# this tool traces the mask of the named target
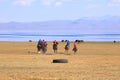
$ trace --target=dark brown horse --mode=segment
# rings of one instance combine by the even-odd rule
[[[75,41],[74,44],[74,46],[72,50],[74,51],[74,55],[77,51],[77,41]]]
[[[70,41],[68,40],[66,40],[66,44],[64,48],[67,54],[68,54],[68,52],[70,48]]]
[[[57,48],[58,44],[58,42],[54,43],[53,42],[53,47],[54,53],[57,53],[58,46]]]
[[[43,45],[42,43],[42,52],[45,53],[47,52],[47,45],[48,45],[46,41],[45,41]]]
[[[37,50],[39,54],[42,48],[41,44],[37,44]]]
[[[73,48],[74,54],[77,52],[77,47],[75,45]]]
[[[65,48],[64,48],[67,54],[68,54],[68,51],[70,47],[70,45],[65,45]]]

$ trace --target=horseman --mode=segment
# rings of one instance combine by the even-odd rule
[[[59,49],[57,47],[58,43],[55,39],[53,42],[53,47],[54,53],[57,53],[57,49]]]
[[[46,53],[47,49],[47,44],[45,40],[42,40],[41,42],[42,52],[45,53]]]
[[[44,41],[44,44],[43,53],[46,53],[47,51],[47,45],[48,45],[46,41]]]
[[[74,43],[74,46],[72,50],[74,51],[74,55],[76,53],[78,49],[77,48],[77,44],[78,44],[76,40]]]
[[[42,43],[41,39],[40,39],[37,44],[37,52],[40,53],[40,51],[42,48],[41,41]]]
[[[70,41],[68,39],[65,46],[65,50],[67,53],[68,55],[68,51],[70,48]]]

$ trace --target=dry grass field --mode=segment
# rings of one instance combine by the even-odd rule
[[[58,53],[56,54],[53,53],[52,47],[52,43],[50,42],[48,42],[48,50],[46,54],[41,54],[43,53],[37,54],[36,51],[37,51],[36,48],[37,43],[35,42],[0,42],[0,80],[120,80],[120,43],[104,42],[87,42],[78,44],[78,52],[74,55],[72,50],[73,44],[74,43],[71,43],[70,52],[69,50],[70,55],[66,55],[65,51],[64,50],[65,43],[60,42],[58,46]],[[67,63],[52,63],[53,58],[54,59],[68,59],[69,62]]]

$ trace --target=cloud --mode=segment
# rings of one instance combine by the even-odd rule
[[[15,0],[17,1],[13,2],[14,5],[25,6],[29,6],[35,1],[37,0]]]
[[[59,1],[60,2],[56,2],[55,5],[55,6],[59,6],[58,7],[62,5],[63,3]]]
[[[16,0],[13,2],[13,5],[24,6],[31,6],[29,5],[33,4],[33,2],[37,1],[35,2],[39,1],[38,2],[40,1],[41,3],[42,4],[46,6],[57,6],[57,7],[62,5],[64,2],[69,2],[74,0]],[[0,0],[1,1],[3,0]]]
[[[120,7],[120,0],[110,0],[110,3],[109,1],[108,6],[113,7]]]
[[[52,0],[42,0],[42,4],[45,5],[47,5],[48,6],[52,4]]]
[[[51,5],[58,7],[58,6],[62,6],[62,4],[66,3],[64,2],[69,2],[74,0],[42,0],[42,4],[46,6],[50,6]]]
[[[73,2],[81,1],[83,0],[16,0],[12,3],[15,5],[24,6],[31,6],[29,5],[33,4],[33,2],[37,1],[35,2],[39,1],[38,2],[40,1],[41,3],[42,4],[46,6],[57,6],[55,7],[61,6],[66,3],[70,2],[74,1]],[[87,1],[92,1],[90,0],[84,0]],[[4,1],[2,0],[0,0],[0,1]]]

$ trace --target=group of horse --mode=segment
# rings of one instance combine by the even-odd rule
[[[47,42],[43,40],[41,40],[43,41],[39,40],[37,46],[37,50],[39,54],[42,49],[43,54],[44,53],[48,52],[47,51]]]
[[[42,53],[46,53],[47,49],[47,45],[46,41],[42,40],[43,41],[39,40],[37,45],[37,49],[38,53],[40,53],[42,49]],[[58,48],[58,44],[59,44],[55,39],[53,42],[53,49],[54,53],[57,53]],[[69,39],[66,43],[66,44],[64,48],[67,54],[68,54],[68,52],[70,48],[70,42]],[[75,54],[77,51],[77,45],[76,47],[77,44],[75,40],[74,45],[74,46],[72,50],[74,51]]]

